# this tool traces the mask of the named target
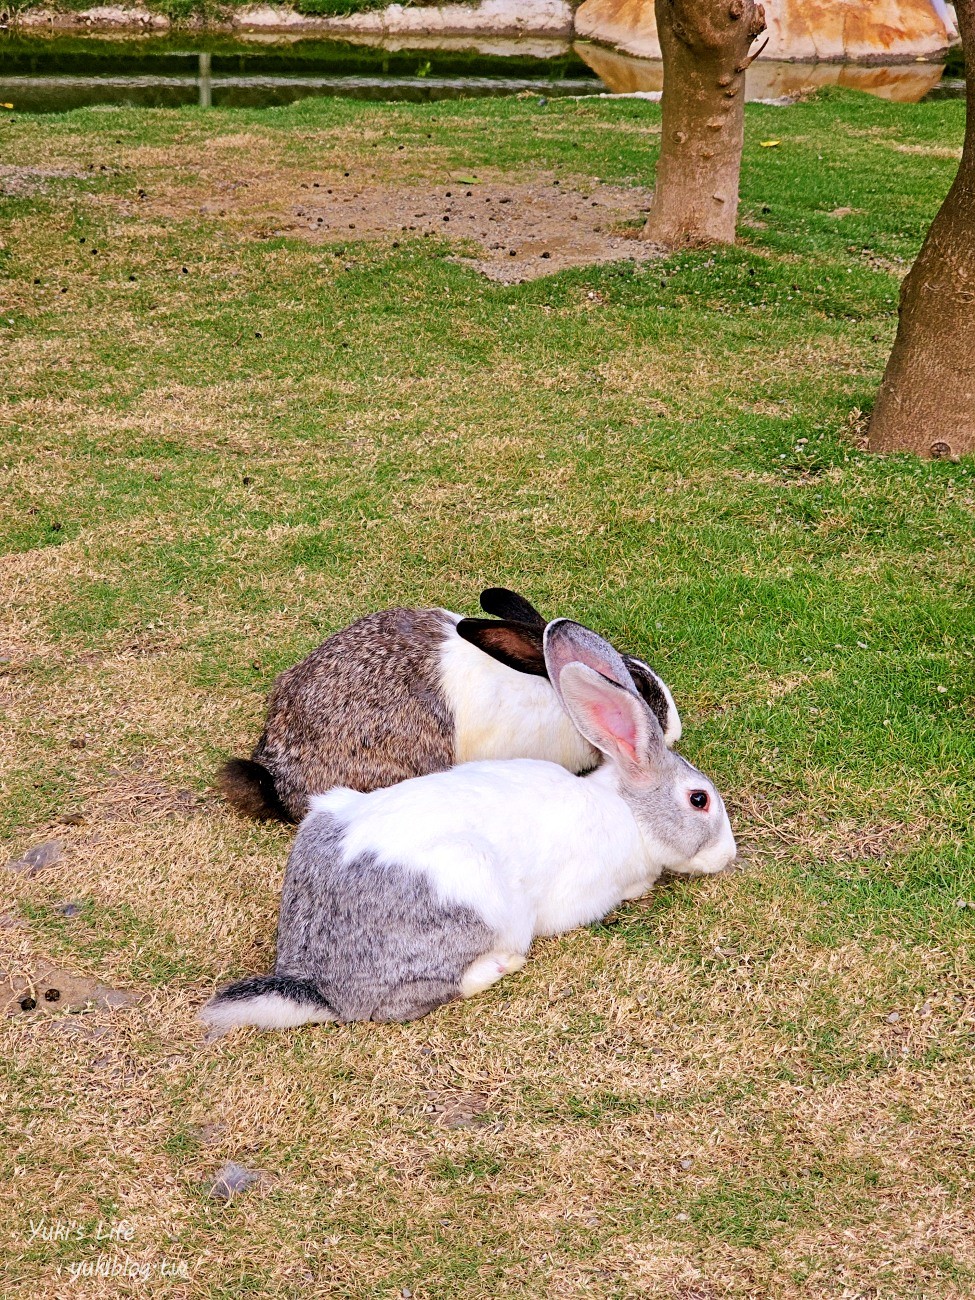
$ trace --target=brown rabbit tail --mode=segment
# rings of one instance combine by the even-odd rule
[[[259,821],[279,820],[289,822],[294,820],[278,796],[272,775],[265,767],[253,760],[234,758],[225,763],[218,773],[217,785],[231,806],[244,815]]]

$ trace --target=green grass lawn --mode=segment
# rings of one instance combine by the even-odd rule
[[[484,100],[409,107],[328,100],[261,112],[96,110],[49,118],[0,117],[0,277],[2,827],[5,860],[56,837],[64,858],[35,877],[5,871],[0,964],[14,976],[45,960],[143,995],[137,1006],[77,1017],[15,1010],[5,1027],[3,1190],[8,1296],[145,1295],[144,1278],[73,1275],[102,1256],[150,1269],[152,1287],[172,1296],[501,1297],[969,1297],[975,1288],[971,1190],[973,742],[973,465],[872,458],[859,448],[894,332],[898,285],[955,170],[965,107],[956,101],[908,107],[837,93],[784,109],[749,105],[738,247],[578,270],[516,286],[488,282],[433,237],[339,244],[272,233],[307,183],[442,186],[459,173],[524,181],[542,173],[572,187],[651,182],[660,109],[639,101]],[[216,764],[256,739],[273,676],[358,613],[399,602],[473,610],[483,585],[520,588],[547,613],[576,616],[659,668],[682,707],[685,752],[726,794],[747,869],[716,881],[671,883],[597,927],[537,945],[524,971],[477,999],[404,1027],[360,1025],[234,1036],[204,1050],[194,1013],[218,980],[269,966],[288,832],[235,820],[209,791]],[[263,1171],[263,1181],[227,1206],[204,1194],[226,1159]],[[31,1235],[31,1221],[77,1225],[69,1241]],[[132,1238],[104,1245],[97,1224],[127,1224]]]

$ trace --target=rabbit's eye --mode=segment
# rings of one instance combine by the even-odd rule
[[[690,793],[689,797],[690,803],[695,809],[705,811],[710,807],[710,798],[708,792],[701,790],[695,790]]]

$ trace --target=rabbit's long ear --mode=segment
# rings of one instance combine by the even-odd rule
[[[544,630],[546,621],[536,608],[525,598],[517,593],[502,587],[492,587],[481,592],[480,605],[484,612],[507,621],[529,625]]]
[[[656,718],[641,698],[630,688],[619,685],[583,663],[571,662],[562,669],[560,676],[560,694],[567,712],[582,735],[620,767],[629,780],[647,779],[666,752],[662,730]]]
[[[638,692],[648,705],[660,724],[663,731],[666,744],[671,747],[680,739],[682,732],[682,723],[672,695],[665,682],[646,663],[626,654],[623,658]]]
[[[626,691],[636,694],[634,681],[623,659],[611,644],[586,627],[567,619],[556,619],[546,627],[544,635],[544,653],[549,677],[561,697],[559,685],[562,669],[570,663],[584,664]]]
[[[458,635],[491,657],[517,671],[531,675],[548,676],[543,649],[543,636],[544,624],[540,627],[534,625],[512,621],[497,621],[490,619],[464,618],[455,626]]]

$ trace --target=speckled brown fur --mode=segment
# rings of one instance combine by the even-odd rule
[[[449,769],[454,759],[454,723],[439,683],[439,650],[453,624],[442,611],[395,608],[367,615],[330,637],[300,663],[279,676],[271,692],[265,728],[252,757],[271,774],[280,803],[295,821],[304,816],[309,795],[343,784],[363,792],[430,772]],[[251,816],[252,808],[241,806]]]

